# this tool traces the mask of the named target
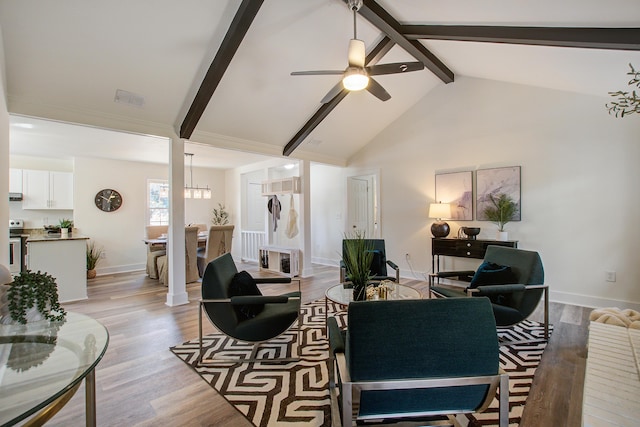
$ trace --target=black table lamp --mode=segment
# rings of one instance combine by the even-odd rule
[[[451,217],[451,213],[450,204],[446,203],[431,203],[429,210],[429,217],[437,220],[432,224],[431,229],[432,234],[436,238],[443,238],[448,236],[450,232],[450,228],[448,224],[441,219],[445,218],[448,219]]]

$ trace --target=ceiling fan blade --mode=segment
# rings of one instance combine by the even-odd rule
[[[369,83],[366,89],[372,94],[382,101],[388,101],[391,97],[389,93],[376,81],[372,78],[370,78]]]
[[[363,68],[365,65],[365,43],[361,40],[355,39],[351,39],[349,43],[348,56],[349,67],[356,67]]]
[[[292,72],[291,74],[292,76],[301,75],[340,75],[344,74],[344,70],[316,70],[314,71],[300,71]]]
[[[342,82],[341,80],[340,82],[335,85],[323,98],[321,101],[322,104],[327,104],[344,89]]]
[[[409,62],[407,63],[394,63],[375,65],[370,67],[366,67],[367,72],[372,76],[379,75],[383,75],[417,71],[424,69],[424,64],[420,62]]]

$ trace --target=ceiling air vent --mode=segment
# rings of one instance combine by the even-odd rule
[[[114,100],[115,102],[120,103],[131,105],[140,108],[144,107],[145,101],[143,96],[130,92],[118,89],[116,92]]]

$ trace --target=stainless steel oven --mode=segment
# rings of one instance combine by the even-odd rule
[[[20,238],[9,238],[9,269],[12,274],[17,274],[21,272],[22,264],[22,244]]]

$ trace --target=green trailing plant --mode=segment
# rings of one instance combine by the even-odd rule
[[[504,232],[504,226],[514,218],[517,212],[517,205],[510,196],[503,193],[499,193],[495,195],[490,194],[489,197],[491,204],[484,209],[484,216],[491,222],[497,224],[500,232]]]
[[[69,219],[62,219],[59,221],[59,225],[61,229],[65,229],[66,228],[68,229],[73,227],[73,221]]]
[[[605,105],[609,113],[621,118],[636,113],[640,114],[640,96],[637,94],[634,88],[631,92],[623,91],[609,92],[609,95],[616,99]],[[636,71],[633,66],[629,63],[630,71],[626,74],[632,77],[631,78],[628,83],[629,86],[635,86],[636,88],[640,88],[640,71]]]
[[[13,320],[23,324],[27,323],[26,315],[31,308],[35,307],[40,314],[46,319],[53,321],[60,321],[64,320],[66,316],[66,311],[59,305],[57,286],[55,279],[51,275],[38,271],[37,273],[27,270],[14,277],[14,281],[10,286],[8,291],[9,309],[11,317]]]
[[[365,239],[365,233],[357,231],[350,234],[345,234],[344,251],[342,258],[344,264],[347,272],[347,279],[351,281],[354,287],[365,287],[373,277],[370,270],[373,259],[373,248],[371,242]]]
[[[104,251],[102,247],[97,247],[93,241],[89,241],[87,244],[86,255],[87,270],[93,270],[96,268],[97,264],[101,258],[102,254]]]
[[[229,215],[227,211],[226,210],[225,206],[220,203],[218,203],[218,209],[214,208],[213,211],[212,224],[215,225],[225,225],[229,223]]]

